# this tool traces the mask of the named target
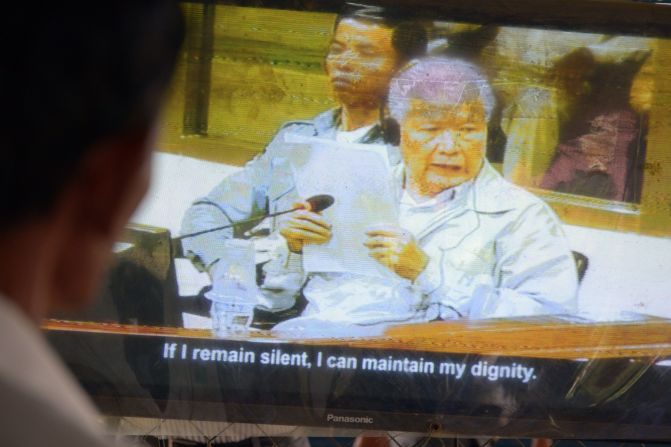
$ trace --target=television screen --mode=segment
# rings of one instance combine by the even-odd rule
[[[669,14],[663,5],[617,2],[577,2],[569,9],[519,3],[517,12],[479,5],[401,4],[294,1],[183,3],[189,30],[157,136],[152,188],[115,250],[116,260],[95,306],[81,315],[54,315],[43,323],[50,340],[103,411],[111,415],[360,429],[509,436],[659,438],[671,435],[671,306],[668,300],[671,287],[671,160],[668,156],[671,46],[663,24]]]

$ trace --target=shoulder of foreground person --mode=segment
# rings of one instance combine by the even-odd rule
[[[74,447],[83,446],[95,447],[113,445],[104,439],[97,411],[35,325],[8,299],[0,296],[0,400],[2,404],[0,411],[0,445],[7,446],[45,445]]]
[[[3,447],[20,447],[32,445],[38,446],[65,447],[122,447],[122,445],[107,441],[102,434],[90,429],[87,425],[78,422],[68,415],[69,408],[65,405],[58,407],[36,395],[22,389],[0,377],[0,398],[3,404],[3,408],[0,414],[0,437]]]

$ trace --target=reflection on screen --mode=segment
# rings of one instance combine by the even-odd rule
[[[256,326],[315,336],[341,335],[343,326],[408,323],[436,319],[510,317],[570,314],[599,319],[630,319],[629,313],[667,315],[659,290],[650,281],[660,277],[663,252],[656,248],[648,259],[633,263],[637,249],[667,243],[661,221],[656,215],[653,180],[654,161],[646,156],[654,106],[658,51],[664,39],[392,17],[367,6],[339,16],[330,13],[221,6],[213,7],[209,49],[187,44],[185,61],[168,112],[159,156],[168,167],[177,153],[193,172],[159,171],[161,185],[139,217],[183,236],[228,225],[225,229],[182,239],[181,250],[188,260],[176,260],[185,283],[206,286],[214,280],[226,237],[255,241],[259,289]],[[459,74],[449,60],[471,65],[491,89],[491,100],[478,96],[474,101],[485,105],[482,120],[471,113],[460,127],[440,115],[443,108],[452,116],[461,100],[439,100],[452,94],[442,87],[422,97],[419,78],[406,79],[412,67],[428,58],[449,62],[431,76],[433,84],[457,81],[438,72]],[[444,213],[453,205],[440,202],[450,193],[456,202],[469,200],[486,169],[479,170],[481,153],[494,174],[503,177],[498,197],[485,188],[480,194],[496,204],[476,211],[472,221],[446,220],[457,229],[444,235],[440,228],[425,231],[433,213],[421,211],[423,199],[437,200]],[[291,225],[292,214],[265,218],[268,214],[292,209],[308,196],[321,192],[336,194],[336,206],[314,217],[305,214]],[[449,138],[474,166],[427,153],[451,126],[457,130]],[[379,166],[352,155],[346,180],[336,167],[336,151],[374,150],[385,159]],[[407,109],[419,100],[435,104],[435,110],[422,110],[412,118],[394,111],[397,93]],[[175,181],[182,185],[168,223],[159,189],[174,188]],[[375,180],[389,183],[394,191],[376,200],[373,192],[381,188],[362,181],[361,172],[376,172]],[[380,277],[352,262],[353,248],[374,258]],[[191,324],[209,325],[207,312],[186,315]],[[531,191],[538,200],[513,199],[519,186]],[[415,240],[421,262],[403,258]],[[509,214],[490,226],[487,213]],[[481,131],[467,135],[463,128],[485,124]],[[371,235],[365,232],[367,226],[388,225]],[[372,196],[357,205],[353,200],[365,191]],[[534,209],[543,201],[551,205],[552,211]],[[393,209],[379,208],[393,195]],[[393,92],[393,83],[406,83]],[[302,239],[286,234],[301,232]]]
[[[500,424],[537,418],[540,399],[543,420],[641,423],[655,416],[657,427],[669,427],[668,403],[654,392],[668,375],[658,359],[667,356],[671,251],[671,190],[666,72],[669,40],[659,38],[452,22],[435,17],[392,16],[380,8],[357,5],[337,16],[314,4],[299,10],[207,4],[185,4],[189,32],[161,125],[150,193],[115,251],[118,259],[97,306],[85,315],[61,316],[45,323],[57,345],[91,392],[170,401],[267,405],[274,416],[230,412],[231,420],[275,421],[293,414],[276,408],[309,406],[313,425],[347,423],[353,415],[312,411],[317,407],[400,412],[402,416],[435,414],[472,415],[476,429],[486,417]],[[94,360],[88,349],[110,358],[108,367]],[[650,404],[636,414],[638,403]]]

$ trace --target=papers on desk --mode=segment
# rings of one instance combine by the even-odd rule
[[[294,147],[297,157],[291,160],[294,178],[298,194],[304,198],[320,194],[328,194],[334,197],[336,203],[321,213],[332,225],[332,239],[325,245],[309,245],[303,248],[303,263],[305,272],[349,272],[369,276],[388,277],[393,274],[368,255],[368,250],[363,244],[366,238],[365,230],[372,225],[383,223],[398,224],[398,212],[395,188],[385,146],[337,143],[329,140],[296,136],[290,136],[286,139],[303,148]]]
[[[609,309],[605,308],[598,312],[591,310],[581,310],[576,313],[561,315],[551,315],[550,318],[573,323],[585,324],[611,322],[644,322],[654,317],[647,315],[628,311],[624,311],[617,309]]]

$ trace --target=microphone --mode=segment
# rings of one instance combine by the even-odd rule
[[[306,201],[310,206],[310,211],[315,212],[320,212],[332,206],[335,201],[334,197],[326,194],[321,194],[323,195],[318,195],[310,197]]]
[[[172,241],[180,241],[184,239],[193,237],[233,227],[238,225],[262,220],[266,218],[278,216],[302,209],[303,208],[293,208],[291,209],[243,220],[230,224],[200,231],[175,237]],[[335,201],[334,197],[326,194],[312,196],[304,201],[309,204],[311,212],[320,212],[332,206]]]

